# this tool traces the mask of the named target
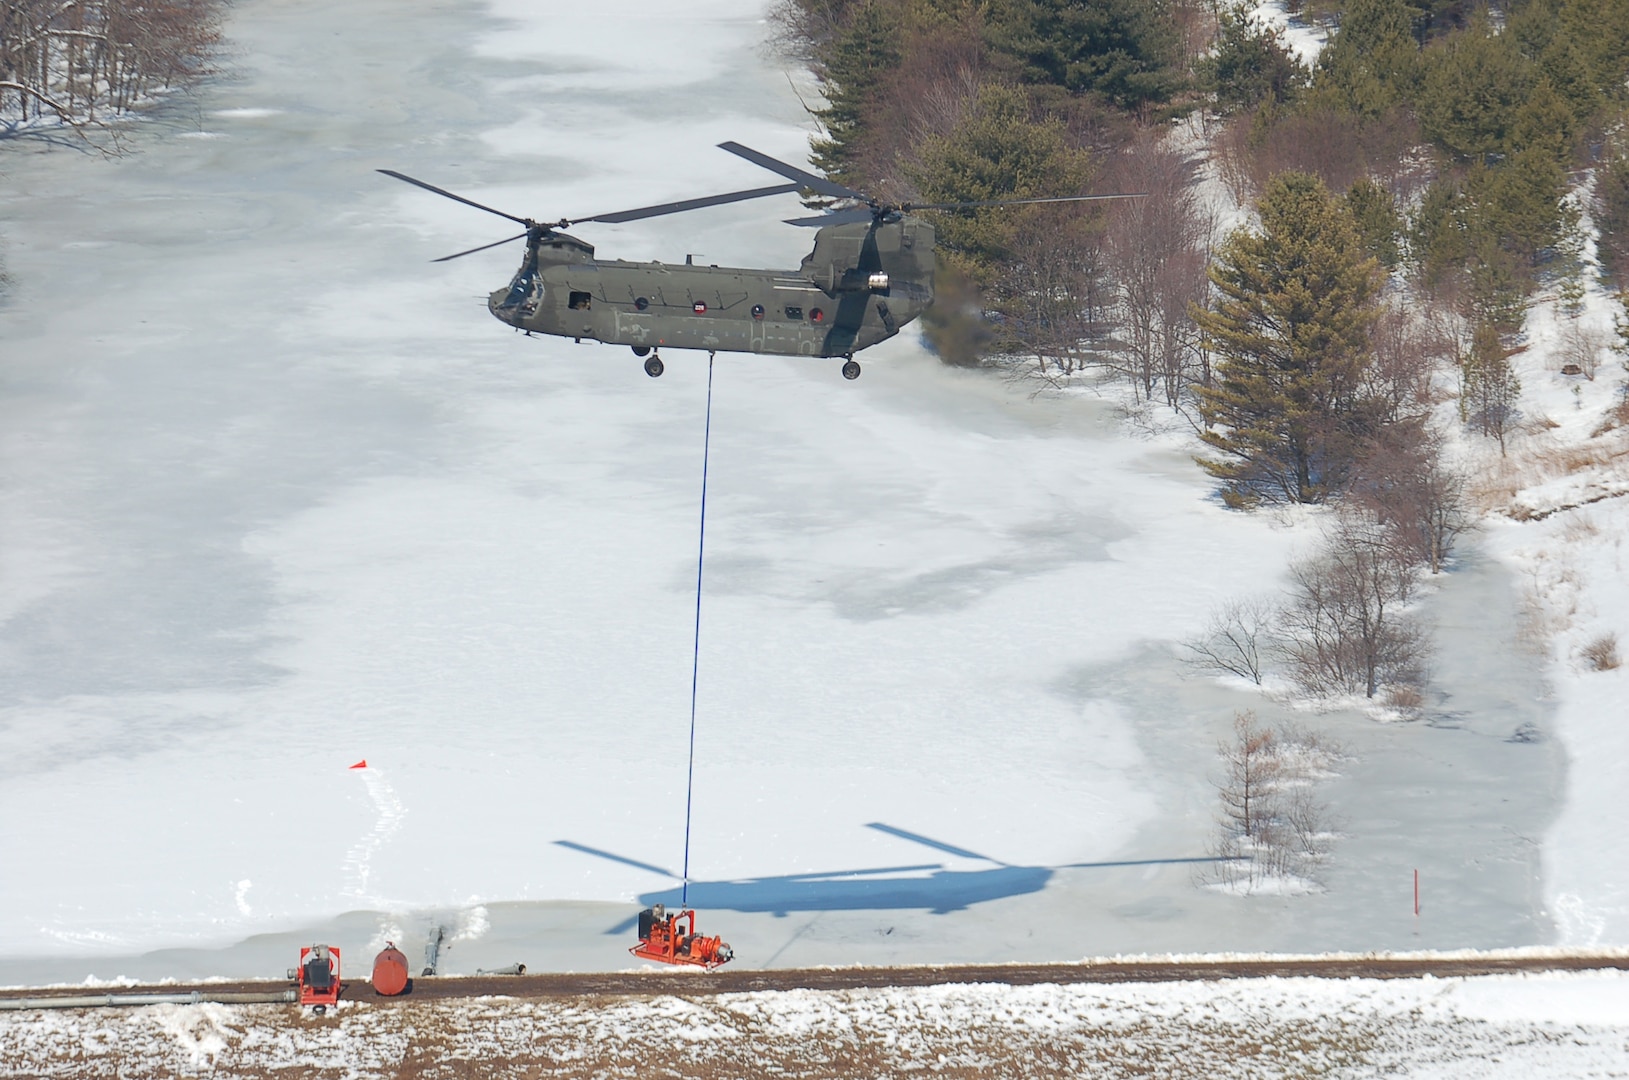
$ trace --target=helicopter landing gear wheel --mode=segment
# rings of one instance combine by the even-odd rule
[[[851,358],[847,360],[841,369],[842,376],[848,380],[855,380],[861,375],[861,368],[859,364]]]
[[[649,377],[656,378],[663,374],[664,369],[664,365],[659,356],[652,355],[645,360],[643,367],[646,373]]]
[[[631,348],[636,357],[646,357],[651,351],[651,347],[636,345]]]

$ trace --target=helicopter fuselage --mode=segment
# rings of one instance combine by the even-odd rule
[[[814,249],[798,269],[785,271],[596,259],[591,244],[550,229],[528,238],[527,254],[509,286],[490,293],[488,308],[497,319],[524,331],[628,346],[639,351],[677,348],[797,356],[846,357],[893,336],[929,306],[933,300],[934,229],[925,222],[902,214],[893,220],[825,226],[818,231]]]

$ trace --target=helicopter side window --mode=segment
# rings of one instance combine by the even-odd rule
[[[763,305],[758,305],[754,304],[751,310],[752,317],[757,320],[763,319],[765,314],[765,309]]]
[[[801,321],[803,317],[803,309],[799,306],[787,306],[785,309],[785,316],[788,321]]]
[[[591,307],[591,295],[589,292],[577,291],[572,291],[569,295],[569,300],[568,305],[571,310],[589,310]]]
[[[637,311],[645,311],[649,306],[649,301],[647,297],[640,296],[635,299],[634,304]]]

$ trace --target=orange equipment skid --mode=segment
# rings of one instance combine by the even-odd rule
[[[669,915],[661,904],[643,910],[639,916],[639,945],[629,949],[631,954],[639,958],[675,965],[698,966],[710,971],[733,959],[733,949],[718,937],[698,936],[695,931],[695,911],[688,909]]]
[[[337,1006],[341,990],[340,948],[320,945],[301,947],[299,967],[290,973],[298,981],[300,1006],[313,1006],[320,1012],[325,1012],[328,1006]]]

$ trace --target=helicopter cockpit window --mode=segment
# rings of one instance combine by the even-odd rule
[[[803,317],[803,309],[798,306],[787,306],[785,309],[785,316],[788,321],[801,321]]]
[[[569,295],[569,300],[568,305],[571,310],[589,310],[591,307],[591,293],[582,291],[572,291]]]
[[[536,311],[537,301],[541,299],[543,288],[542,281],[537,278],[531,265],[527,265],[520,270],[511,281],[510,288],[501,306],[507,308],[521,306],[523,314],[529,315]]]

